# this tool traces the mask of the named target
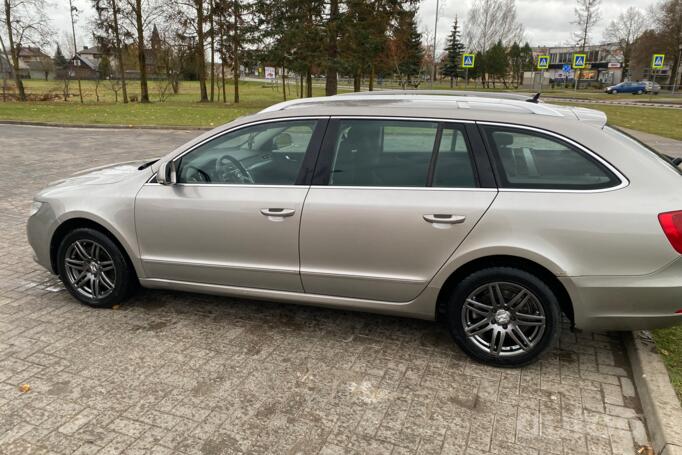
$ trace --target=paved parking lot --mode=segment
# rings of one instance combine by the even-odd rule
[[[565,329],[559,347],[541,362],[520,370],[493,369],[471,362],[453,345],[444,329],[436,323],[321,309],[147,290],[117,310],[94,310],[76,303],[53,276],[32,262],[24,227],[33,193],[49,182],[78,170],[112,162],[156,156],[198,133],[177,131],[72,129],[0,125],[0,408],[0,453],[203,454],[241,453],[500,454],[632,454],[648,439],[620,337],[602,334],[573,334]],[[31,386],[27,394],[18,390],[23,383]]]

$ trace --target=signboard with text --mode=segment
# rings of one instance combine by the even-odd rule
[[[276,72],[274,67],[265,67],[265,79],[268,80],[274,80],[276,77]]]

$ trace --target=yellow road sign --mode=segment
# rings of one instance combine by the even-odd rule
[[[475,54],[463,54],[462,57],[462,67],[465,68],[473,68],[475,64]]]
[[[654,54],[652,60],[652,65],[651,65],[653,69],[662,69],[664,64],[664,62],[665,54]]]
[[[586,54],[574,54],[573,57],[573,68],[580,69],[587,67],[586,66]]]

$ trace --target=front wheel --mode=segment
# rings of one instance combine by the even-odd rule
[[[67,234],[60,244],[57,255],[59,267],[59,275],[67,290],[78,300],[87,305],[95,307],[110,307],[120,303],[130,296],[136,285],[135,276],[122,251],[112,239],[103,233],[89,228],[78,228]]]
[[[506,367],[515,367],[532,363],[552,346],[559,333],[560,312],[558,299],[551,289],[536,276],[524,270],[510,267],[492,267],[475,272],[462,280],[451,295],[447,310],[447,319],[449,331],[457,344],[473,359],[492,365]]]

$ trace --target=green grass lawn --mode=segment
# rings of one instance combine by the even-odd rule
[[[257,82],[241,82],[240,87],[241,102],[236,104],[231,103],[234,87],[230,83],[227,88],[228,102],[199,103],[199,84],[195,81],[181,82],[179,93],[164,102],[159,101],[159,84],[155,81],[149,81],[151,104],[130,103],[126,105],[114,102],[115,96],[108,82],[102,82],[98,87],[100,102],[96,102],[94,81],[83,81],[84,103],[79,102],[77,83],[73,80],[70,85],[71,96],[67,102],[61,100],[21,102],[0,102],[0,120],[12,120],[71,124],[169,126],[211,127],[228,122],[238,117],[255,112],[283,99],[281,87],[278,83],[272,86]],[[682,140],[682,110],[590,104],[581,106],[605,111],[611,124]],[[61,81],[48,81],[26,80],[25,84],[28,93],[34,97],[50,94],[60,95],[62,88]],[[581,98],[602,98],[604,94],[596,90],[582,90],[577,92]],[[576,95],[572,90],[547,90],[546,95],[567,97]],[[128,91],[130,95],[139,95],[139,83],[131,80]],[[296,83],[291,82],[288,95],[289,99],[297,97]],[[313,91],[315,96],[323,94],[322,82],[317,82]],[[433,89],[448,89],[448,84],[435,84]],[[421,89],[429,89],[429,84],[422,84]],[[481,89],[470,84],[469,89]],[[457,89],[466,88],[461,83]],[[503,90],[499,85],[496,90]]]
[[[678,326],[670,328],[657,330],[653,332],[654,337],[658,350],[662,357],[664,362],[667,366],[670,378],[680,400],[682,403],[682,326]]]

